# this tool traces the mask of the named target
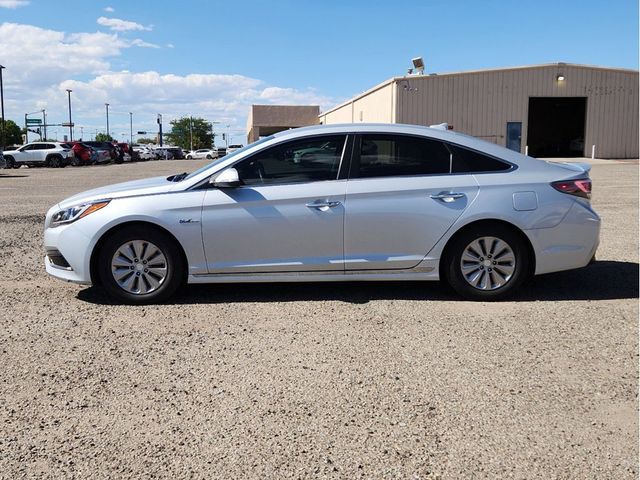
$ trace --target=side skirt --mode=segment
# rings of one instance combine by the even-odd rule
[[[329,282],[352,281],[437,281],[439,278],[437,268],[429,271],[414,272],[344,272],[340,273],[316,272],[291,273],[249,274],[221,274],[189,275],[188,280],[188,284],[221,283],[255,283],[278,282]]]

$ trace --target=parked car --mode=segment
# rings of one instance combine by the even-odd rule
[[[183,283],[315,281],[444,280],[464,298],[485,301],[502,299],[514,293],[529,276],[584,267],[593,260],[599,241],[600,218],[590,206],[591,184],[588,164],[548,163],[466,135],[438,129],[396,124],[354,124],[309,127],[285,131],[262,139],[192,173],[129,182],[78,194],[49,209],[45,222],[46,271],[57,278],[85,284],[97,283],[118,301],[139,304],[165,300]],[[292,162],[299,152],[323,148],[323,161]],[[335,159],[327,162],[328,151]]]
[[[74,166],[90,165],[94,159],[94,153],[93,149],[89,146],[81,142],[71,142],[64,144],[69,146],[73,153],[73,157],[70,163]]]
[[[117,158],[117,153],[113,144],[109,142],[91,141],[82,142],[89,146],[96,151],[95,159],[95,163],[107,163],[113,161]]]
[[[183,151],[180,147],[165,147],[166,150],[170,153],[172,158],[178,160],[186,159]]]
[[[153,154],[152,150],[147,147],[143,145],[135,145],[134,144],[133,149],[137,154],[138,158],[142,161],[151,160],[156,158],[154,152]]]
[[[239,144],[232,144],[234,145],[229,145],[226,150],[226,153],[229,154],[243,147],[243,145]]]
[[[199,149],[188,153],[186,157],[188,159],[213,159],[217,158],[217,150],[211,149]]]
[[[220,158],[225,156],[226,154],[227,156],[227,151],[225,147],[220,147],[216,149],[217,153],[217,158]]]
[[[32,142],[20,147],[15,150],[5,150],[4,153],[6,168],[18,168],[23,165],[34,166],[47,166],[57,168],[61,168],[71,163],[73,157],[73,153],[69,145],[58,142]]]

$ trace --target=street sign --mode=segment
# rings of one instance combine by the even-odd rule
[[[65,122],[60,125],[63,127],[73,127],[74,125],[74,123],[72,122]]]
[[[35,119],[26,118],[26,124],[29,125],[41,125],[42,123],[42,119],[33,118]]]
[[[145,131],[139,131],[138,130],[137,135],[144,135],[148,133]]]

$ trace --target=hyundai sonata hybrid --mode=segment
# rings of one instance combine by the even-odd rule
[[[589,165],[545,162],[469,136],[437,128],[392,124],[347,124],[294,129],[263,138],[193,172],[128,182],[84,192],[62,201],[47,212],[45,224],[46,271],[53,276],[71,282],[100,285],[117,301],[138,304],[167,300],[183,283],[444,280],[460,295],[471,300],[499,300],[515,292],[529,276],[585,267],[594,258],[599,240],[600,219],[590,205],[591,187]]]

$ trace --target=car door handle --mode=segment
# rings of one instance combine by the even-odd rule
[[[438,200],[442,200],[443,202],[448,203],[452,202],[465,196],[463,193],[446,192],[442,192],[438,194],[432,194],[431,193],[430,198]]]
[[[342,203],[338,201],[318,201],[320,202],[316,202],[308,203],[307,202],[306,207],[310,208],[323,209],[333,208],[338,206]]]

